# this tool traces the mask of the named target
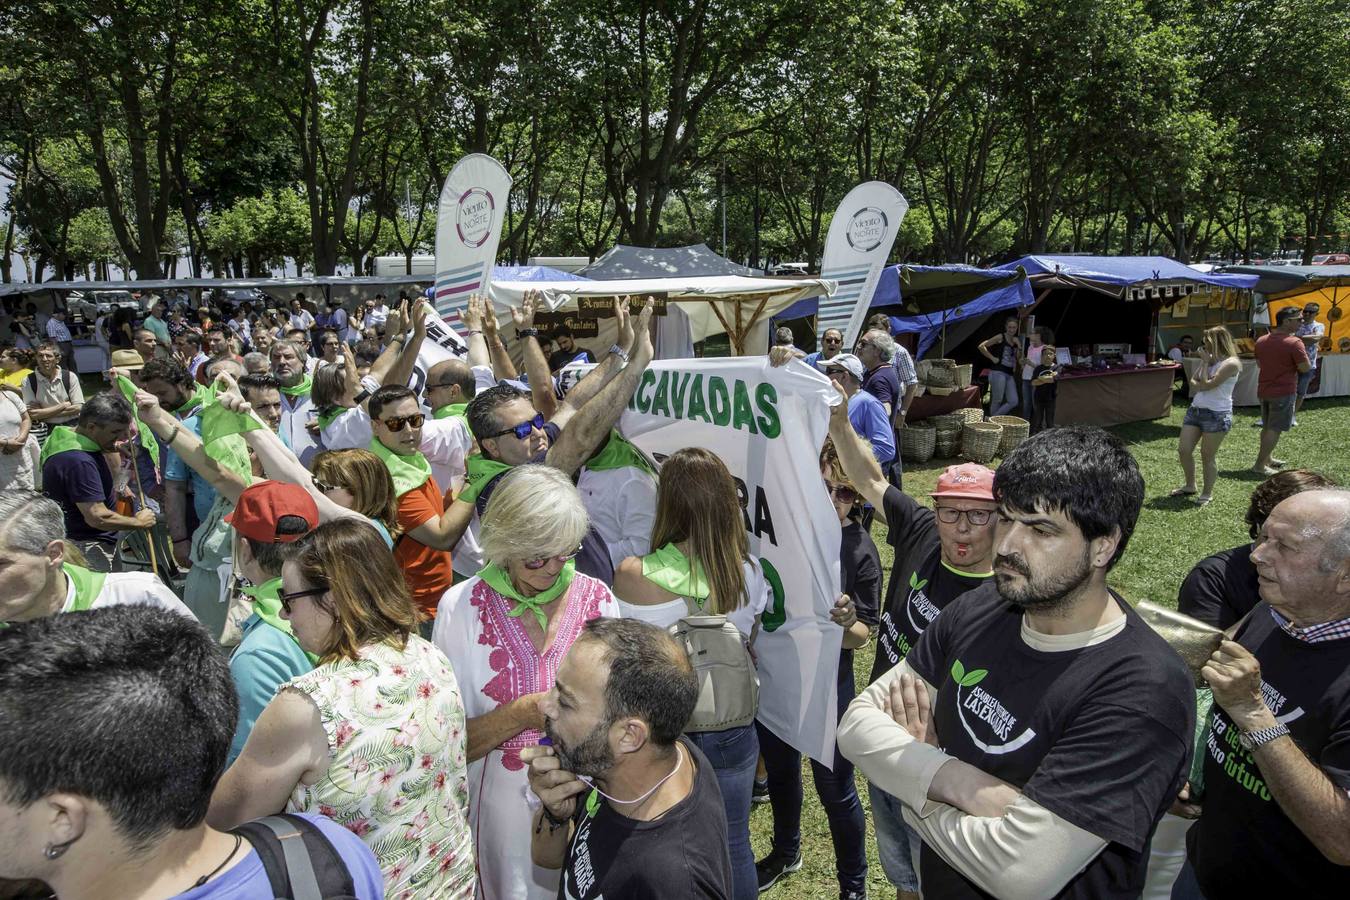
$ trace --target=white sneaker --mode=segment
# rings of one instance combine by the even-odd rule
[[[1291,420],[1291,427],[1298,427],[1299,423],[1296,419],[1292,419],[1294,420]]]

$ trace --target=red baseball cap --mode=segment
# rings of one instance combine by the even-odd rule
[[[982,465],[971,463],[948,466],[939,479],[936,488],[930,496],[990,501],[994,501],[993,488],[995,475],[994,471]]]
[[[282,516],[297,516],[308,522],[308,530],[315,528],[319,520],[319,513],[314,499],[299,485],[268,480],[250,485],[241,494],[233,510],[223,520],[245,537],[263,543],[288,543],[300,538],[303,534],[277,534],[277,525]]]

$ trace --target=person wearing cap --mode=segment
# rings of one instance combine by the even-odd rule
[[[1325,326],[1316,319],[1321,307],[1317,302],[1309,301],[1302,309],[1300,324],[1294,333],[1303,343],[1308,356],[1310,368],[1305,372],[1301,372],[1298,377],[1296,406],[1295,413],[1301,411],[1306,394],[1314,377],[1317,366],[1320,340],[1325,336]],[[1296,420],[1291,425],[1298,426]]]
[[[319,510],[313,498],[300,486],[271,480],[254,483],[241,493],[233,511],[224,518],[233,530],[233,563],[235,572],[248,582],[242,591],[251,601],[252,613],[243,624],[241,641],[230,656],[230,670],[240,701],[239,719],[225,764],[230,765],[239,755],[257,719],[284,683],[311,670],[316,660],[301,649],[289,622],[280,616],[283,549],[319,524]]]
[[[961,595],[985,584],[991,579],[996,505],[993,494],[994,473],[983,465],[965,464],[951,466],[943,473],[933,494],[934,510],[929,510],[888,482],[870,446],[855,429],[843,403],[832,409],[829,432],[844,473],[857,492],[880,512],[888,526],[887,541],[895,550],[887,596],[879,618],[878,643],[870,682],[875,682],[903,659],[943,608]],[[874,785],[869,788],[879,853],[887,878],[902,895],[917,895],[918,879],[912,858],[910,832],[901,817],[899,800]],[[849,389],[837,378],[835,384],[845,392]]]
[[[867,373],[861,360],[854,354],[842,353],[824,362],[823,367],[826,374],[833,377],[844,393],[847,403],[847,417],[854,430],[870,444],[872,452],[884,473],[888,473],[896,457],[896,448],[890,416],[880,399],[861,389]]]
[[[0,492],[0,559],[4,559],[4,577],[0,579],[0,624],[22,622],[57,614],[125,604],[141,604],[170,610],[192,618],[191,612],[160,578],[149,572],[101,573],[73,563],[67,554],[66,531],[61,507],[55,500],[31,490],[11,489]]]
[[[1274,328],[1256,341],[1255,353],[1258,364],[1258,398],[1261,403],[1262,424],[1259,453],[1253,471],[1266,477],[1272,474],[1285,463],[1272,457],[1281,435],[1292,427],[1296,405],[1299,376],[1312,370],[1305,344],[1295,335],[1303,315],[1297,307],[1284,307],[1278,311]]]

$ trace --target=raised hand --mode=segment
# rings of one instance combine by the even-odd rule
[[[654,311],[655,300],[649,297],[644,304],[638,318],[635,328],[635,355],[644,356],[644,364],[654,358],[654,349],[651,338],[650,324]]]
[[[470,331],[482,331],[484,318],[484,299],[482,295],[476,292],[469,295],[465,309],[461,317],[466,329]]]
[[[534,290],[527,290],[524,295],[520,306],[512,306],[511,311],[513,321],[517,330],[527,330],[533,328],[537,305],[538,292]]]
[[[635,335],[632,324],[631,309],[631,296],[614,298],[614,313],[618,327],[617,345],[627,352],[631,351]]]
[[[498,321],[494,304],[489,298],[484,297],[483,331],[487,335],[495,335],[499,329]]]

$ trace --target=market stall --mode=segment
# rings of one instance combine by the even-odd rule
[[[1087,424],[1105,426],[1162,418],[1170,415],[1173,381],[1180,367],[1172,363],[1156,363],[1151,365],[1095,371],[1066,369],[1059,379],[1055,412],[1055,425]]]

